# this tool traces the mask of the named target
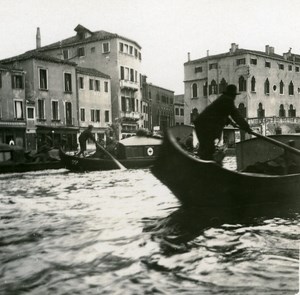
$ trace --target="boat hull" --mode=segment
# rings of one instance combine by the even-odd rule
[[[167,133],[159,156],[152,169],[152,173],[170,189],[182,204],[190,206],[228,207],[232,208],[247,205],[274,204],[290,202],[299,204],[300,188],[300,174],[287,175],[283,176],[265,175],[250,173],[243,173],[227,170],[211,161],[204,161],[188,153],[181,148],[172,134],[172,127]]]

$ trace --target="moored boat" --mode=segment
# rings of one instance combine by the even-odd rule
[[[150,167],[154,162],[158,154],[162,141],[161,139],[152,137],[142,136],[133,136],[119,141],[115,155],[115,158],[125,167],[130,169],[145,168]],[[119,169],[119,167],[113,160],[108,157],[97,157],[97,152],[91,156],[83,157],[78,157],[75,155],[66,153],[60,149],[60,157],[63,164],[67,169],[74,171],[94,171]]]
[[[151,170],[154,175],[171,190],[183,205],[191,206],[231,208],[245,206],[254,206],[266,204],[281,204],[290,202],[299,204],[300,198],[300,173],[284,175],[269,175],[258,173],[251,173],[228,170],[212,161],[205,161],[186,151],[180,144],[176,138],[176,129],[181,127],[179,125],[169,129],[165,135],[161,151],[154,165]]]
[[[63,168],[63,166],[60,159],[49,157],[46,159],[40,160],[36,157],[31,157],[27,155],[22,147],[12,145],[2,144],[0,146],[0,173],[11,173],[26,172],[42,170],[54,169],[58,169]],[[58,149],[57,152],[58,155]]]

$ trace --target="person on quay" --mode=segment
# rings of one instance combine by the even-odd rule
[[[93,126],[91,125],[89,125],[87,129],[82,132],[79,137],[80,151],[77,155],[78,156],[80,156],[82,154],[84,157],[84,153],[86,150],[86,142],[89,138],[90,139],[96,144],[96,141],[94,135],[92,133]]]
[[[248,123],[243,118],[234,104],[235,99],[238,94],[236,86],[231,84],[226,87],[224,92],[213,102],[202,111],[197,117],[194,122],[196,134],[198,138],[199,142],[198,155],[201,159],[206,160],[214,160],[214,154],[216,150],[215,143],[215,139],[220,141],[223,129],[227,125],[233,123],[231,119],[243,130],[249,133],[253,132],[252,131]]]

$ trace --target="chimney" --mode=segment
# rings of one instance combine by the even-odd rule
[[[238,44],[234,43],[231,43],[230,53],[232,54],[235,53],[238,48]]]
[[[275,52],[274,47],[269,46],[271,47],[269,47],[269,52],[270,54],[274,54]]]
[[[36,49],[40,48],[41,46],[41,42],[40,29],[41,28],[37,27],[36,40]]]
[[[265,48],[265,53],[269,55],[270,53],[270,49],[269,45],[266,45]]]
[[[190,61],[190,52],[188,52],[188,61]]]
[[[207,50],[207,58],[209,55],[209,50]]]

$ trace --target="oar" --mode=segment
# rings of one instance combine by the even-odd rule
[[[262,138],[262,139],[280,147],[286,150],[299,156],[300,156],[300,150],[299,150],[281,142],[273,139],[274,138],[267,137],[253,131],[249,134],[251,134],[257,137]]]
[[[100,148],[115,164],[119,167],[119,169],[123,170],[127,169],[115,158],[103,147],[98,143],[96,141],[95,143],[99,149]]]

